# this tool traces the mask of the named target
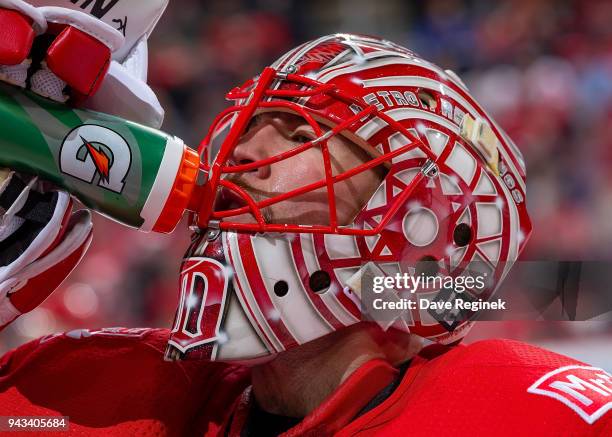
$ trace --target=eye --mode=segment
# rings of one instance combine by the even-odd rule
[[[316,135],[309,126],[299,126],[290,134],[289,139],[293,142],[300,144],[306,143],[312,141],[317,137]]]
[[[302,144],[307,142],[312,141],[313,138],[310,137],[303,134],[298,133],[291,135],[291,140],[294,142]]]
[[[256,126],[261,122],[262,116],[264,114],[260,114],[251,118],[251,119],[245,130],[245,133],[248,132]]]

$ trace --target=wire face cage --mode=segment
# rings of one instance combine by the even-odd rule
[[[401,124],[375,106],[370,105],[342,90],[336,84],[320,82],[301,75],[282,73],[268,66],[256,80],[249,80],[242,86],[227,93],[227,100],[234,101],[234,105],[221,112],[215,119],[199,148],[202,159],[201,169],[209,175],[203,191],[204,198],[212,200],[203,202],[197,217],[197,225],[202,229],[213,223],[223,230],[263,232],[319,233],[366,236],[379,234],[424,177],[433,175],[436,171],[436,156],[424,143]],[[375,167],[389,166],[393,158],[418,148],[427,158],[422,170],[410,183],[382,218],[379,224],[371,229],[359,229],[339,222],[337,209],[336,184]],[[300,116],[312,129],[316,137],[291,149],[256,161],[238,165],[231,162],[231,156],[253,117],[260,113],[273,111],[289,112]],[[256,201],[250,193],[231,180],[231,176],[259,169],[296,156],[316,147],[321,151],[325,177],[297,188]],[[328,142],[331,138],[365,123],[375,116],[409,140],[406,144],[385,153],[378,153],[372,148],[372,158],[363,163],[334,175]],[[327,223],[271,223],[261,211],[268,207],[320,189],[325,189],[329,206]],[[327,104],[342,104],[351,111],[347,117],[333,121],[334,127],[321,126],[321,111],[313,110],[313,100]],[[215,207],[215,201],[224,189],[243,202],[243,206],[226,209]],[[251,214],[252,223],[232,221],[237,215]],[[220,142],[221,132],[226,134]]]

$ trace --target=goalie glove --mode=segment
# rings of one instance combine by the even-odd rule
[[[0,79],[24,87],[29,86],[32,91],[60,102],[70,101],[77,106],[111,114],[157,128],[162,124],[164,112],[155,94],[147,84],[147,39],[167,5],[168,0],[132,0],[128,2],[109,2],[103,5],[98,2],[71,2],[56,0],[0,0]]]
[[[36,177],[25,177],[14,172],[2,171],[0,189],[0,330],[22,314],[30,311],[42,303],[63,281],[75,267],[88,249],[92,236],[91,214],[86,210],[81,210],[73,213],[73,202],[67,193],[47,188],[45,183],[38,181]]]

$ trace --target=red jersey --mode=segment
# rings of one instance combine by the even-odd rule
[[[285,435],[336,435],[347,436],[394,435],[429,436],[443,433],[457,436],[490,435],[551,435],[612,435],[612,377],[607,372],[533,346],[509,340],[486,340],[467,346],[451,347],[429,346],[401,372],[380,360],[370,361],[356,371],[322,404],[299,423],[287,431]],[[230,364],[199,362],[164,362],[162,356],[170,331],[160,329],[106,329],[77,331],[45,337],[22,346],[0,358],[0,416],[70,416],[70,430],[60,435],[114,436],[189,435],[200,436],[243,435],[253,408],[248,368]]]

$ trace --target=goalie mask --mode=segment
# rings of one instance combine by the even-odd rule
[[[444,71],[405,48],[378,38],[337,33],[304,44],[287,53],[252,80],[228,93],[227,98],[235,103],[217,116],[199,150],[207,180],[201,191],[201,210],[192,219],[198,229],[182,266],[180,301],[166,355],[168,359],[191,358],[226,361],[256,362],[364,320],[381,325],[381,329],[398,329],[446,344],[458,342],[474,323],[464,314],[453,312],[440,313],[416,308],[381,315],[371,310],[374,297],[396,300],[401,298],[451,301],[460,295],[465,299],[489,299],[525,246],[531,227],[525,203],[525,167],[520,151],[479,105],[452,71]],[[257,118],[286,113],[303,121],[315,135],[297,142],[292,148],[245,161],[235,159],[235,150]],[[314,150],[320,151],[321,179],[300,184],[299,170],[285,175],[296,183],[290,189],[263,196],[239,182],[241,173],[258,172],[265,178],[266,168],[288,162]],[[475,272],[487,278],[483,285],[457,290],[437,282],[408,291],[394,288],[372,291],[375,276],[414,275],[453,278],[475,276]],[[349,220],[340,213],[341,185],[375,170],[381,178]],[[325,213],[307,221],[275,218],[269,211],[297,197],[325,195]],[[336,168],[329,144],[337,137],[361,149],[366,158],[351,167]]]

